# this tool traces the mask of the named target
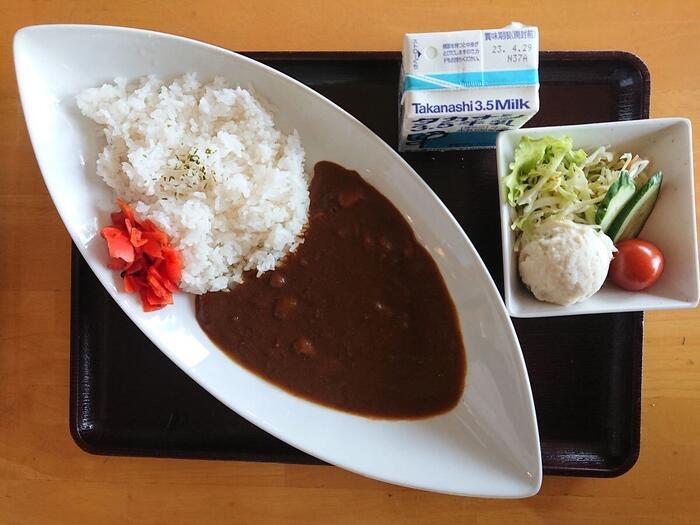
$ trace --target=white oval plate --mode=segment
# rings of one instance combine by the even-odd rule
[[[95,274],[127,315],[173,362],[223,403],[261,428],[300,449],[330,463],[373,478],[415,488],[463,495],[497,497],[527,497],[539,491],[542,473],[537,423],[527,374],[515,332],[500,297],[480,257],[451,214],[417,174],[396,153],[356,119],[309,88],[268,67],[224,49],[180,37],[126,28],[66,25],[24,27],[15,35],[14,54],[21,101],[34,150],[48,189],[68,231]],[[104,141],[96,125],[80,115],[74,97],[81,90],[113,80],[117,76],[131,78],[153,73],[166,78],[195,70],[205,80],[221,75],[233,85],[252,86],[279,109],[275,120],[285,132],[297,128],[307,153],[307,168],[320,160],[331,160],[360,173],[400,209],[439,266],[457,308],[468,356],[467,386],[458,407],[443,415],[416,421],[377,420],[343,413],[294,397],[240,367],[212,344],[195,320],[193,297],[178,293],[174,305],[156,313],[144,314],[135,296],[123,293],[114,273],[106,268],[107,253],[97,231],[108,222],[115,200],[111,191],[95,174],[95,161]]]

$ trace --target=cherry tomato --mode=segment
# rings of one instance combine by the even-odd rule
[[[616,244],[617,251],[609,267],[609,277],[617,286],[630,291],[639,291],[651,287],[658,279],[664,270],[665,260],[661,251],[650,242],[638,239],[629,239]]]

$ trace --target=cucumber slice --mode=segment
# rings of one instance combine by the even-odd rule
[[[636,188],[627,171],[622,171],[618,178],[609,188],[604,198],[598,206],[595,218],[597,224],[601,226],[602,231],[606,233],[619,213],[635,194]]]
[[[653,209],[657,199],[663,178],[662,172],[658,172],[649,179],[634,195],[616,217],[610,227],[607,233],[614,243],[624,240],[636,237],[642,229]]]

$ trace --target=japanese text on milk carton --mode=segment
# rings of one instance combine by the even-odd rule
[[[502,29],[461,31],[440,33],[406,34],[404,40],[400,93],[400,128],[399,147],[400,151],[485,148],[494,147],[497,133],[503,130],[519,128],[539,110],[538,43],[538,28],[513,24]]]

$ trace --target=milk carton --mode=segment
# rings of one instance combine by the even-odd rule
[[[502,29],[461,31],[438,33],[406,34],[404,40],[400,90],[400,126],[399,149],[403,151],[485,148],[494,147],[497,133],[503,130],[519,128],[539,110],[538,53],[539,49],[538,28],[515,23]]]

